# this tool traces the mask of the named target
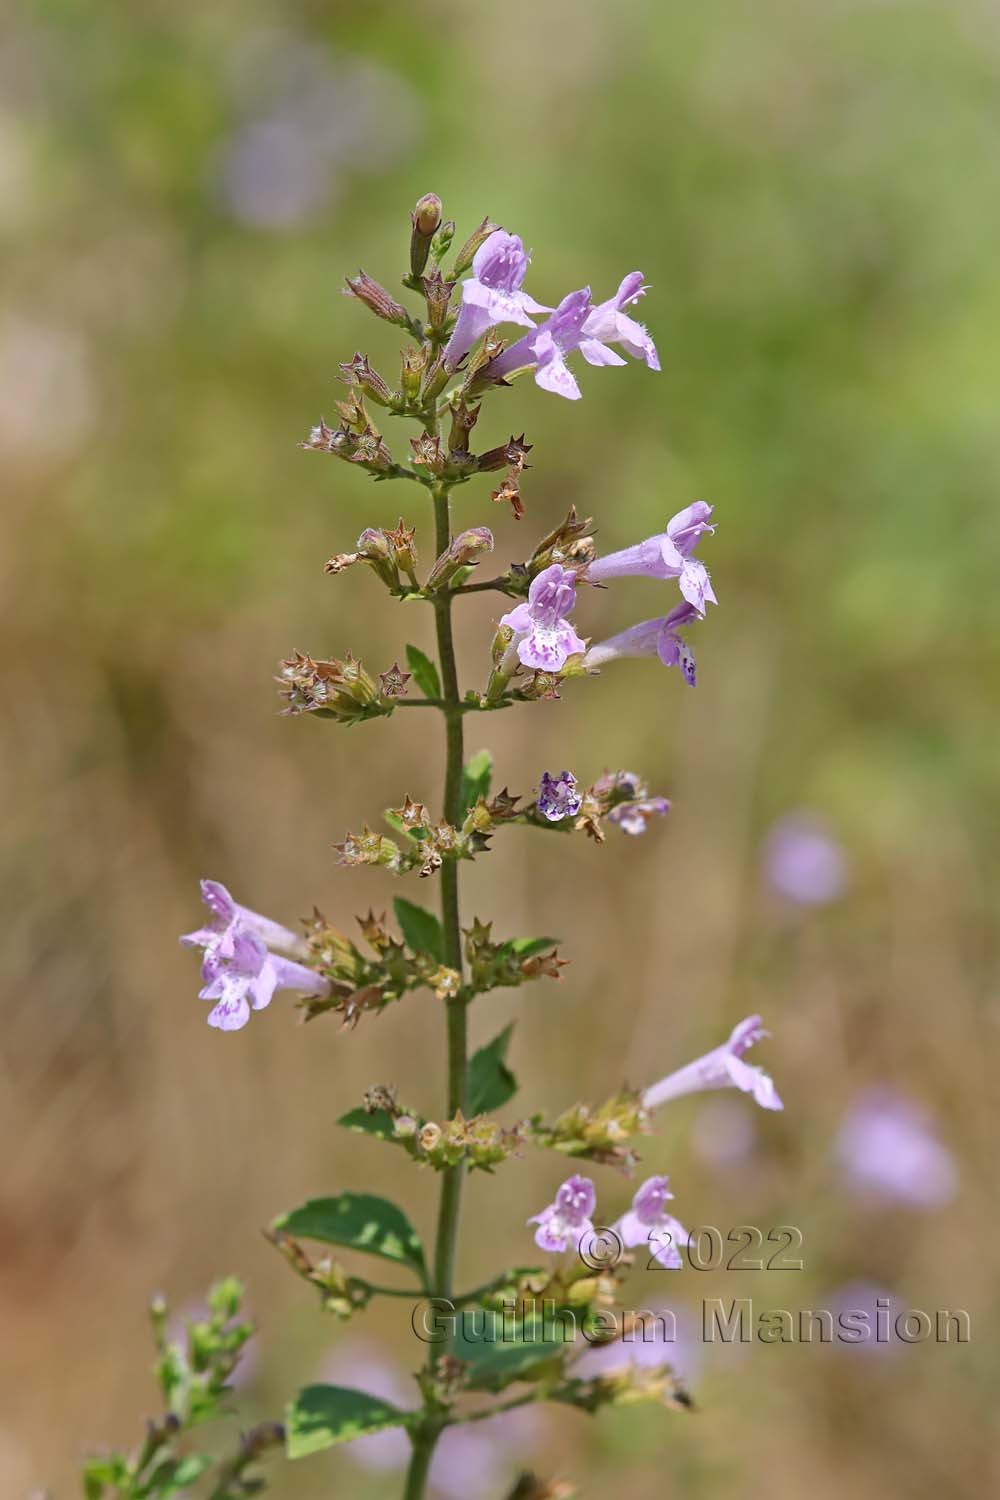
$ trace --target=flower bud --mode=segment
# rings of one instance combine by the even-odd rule
[[[422,196],[418,201],[411,215],[410,267],[412,276],[416,279],[421,276],[427,261],[433,239],[441,225],[442,205],[441,200],[436,194],[430,193]]]
[[[423,278],[421,283],[426,300],[429,328],[439,331],[446,322],[451,295],[456,285],[456,281],[445,281],[436,269],[432,275]]]
[[[433,240],[431,248],[431,256],[435,265],[439,265],[450,248],[454,235],[456,225],[454,221],[445,221],[439,228]]]
[[[451,580],[460,568],[476,565],[483,557],[493,551],[494,537],[487,527],[475,527],[464,531],[454,538],[448,548],[437,560],[425,584],[425,590],[432,591],[441,588]]]
[[[344,295],[354,295],[379,317],[398,326],[409,327],[410,319],[406,309],[392,298],[388,291],[361,269],[355,278],[345,277],[347,289]]]
[[[418,1123],[411,1115],[399,1115],[394,1122],[394,1134],[398,1137],[406,1139],[417,1135]]]
[[[402,391],[407,402],[416,403],[420,400],[422,378],[427,365],[428,353],[426,348],[411,348],[402,351],[401,380]]]
[[[499,226],[486,217],[478,227],[473,232],[459,251],[453,270],[453,275],[457,277],[463,274],[471,265],[476,252],[489,236],[497,230]]]
[[[447,385],[452,373],[445,361],[444,353],[441,352],[427,370],[423,380],[420,395],[421,402],[426,405],[437,398]]]

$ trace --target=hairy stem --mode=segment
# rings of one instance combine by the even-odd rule
[[[445,719],[446,755],[443,809],[445,819],[456,826],[462,821],[462,775],[464,760],[463,716],[458,683],[451,615],[451,592],[444,589],[434,600],[438,653],[443,694],[439,705]],[[435,1297],[450,1298],[452,1293],[464,1165],[459,1163],[443,1171],[432,1272],[431,1292]],[[447,1111],[449,1118],[466,1105],[467,1043],[466,999],[456,997],[446,1003],[448,1066]],[[459,900],[459,869],[457,860],[446,858],[441,867],[441,906],[445,964],[463,974]],[[413,1450],[403,1500],[419,1500],[423,1496],[427,1473],[440,1427],[424,1423],[413,1435]],[[452,540],[447,486],[441,485],[434,492],[437,553],[443,554]],[[442,1350],[432,1345],[427,1360],[431,1367]]]

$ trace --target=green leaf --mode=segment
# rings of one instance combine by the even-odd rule
[[[505,1059],[513,1028],[512,1022],[491,1042],[474,1053],[469,1063],[468,1078],[468,1106],[470,1115],[498,1109],[513,1097],[518,1087],[515,1076],[506,1065]]]
[[[444,941],[442,927],[437,917],[423,908],[402,898],[396,898],[393,904],[396,918],[407,945],[414,953],[427,953],[441,963],[444,958]]]
[[[393,1116],[385,1110],[379,1109],[369,1112],[359,1106],[340,1117],[336,1123],[355,1132],[367,1134],[379,1139],[396,1141]]]
[[[527,1378],[534,1367],[562,1358],[573,1347],[576,1330],[572,1319],[563,1320],[556,1314],[540,1319],[512,1318],[507,1314],[475,1305],[463,1310],[456,1319],[455,1337],[451,1352],[467,1365],[468,1384],[472,1389],[499,1390],[514,1380]]]
[[[275,1219],[272,1227],[290,1234],[368,1252],[410,1267],[423,1279],[426,1273],[421,1242],[406,1216],[392,1203],[378,1196],[347,1192],[337,1196],[310,1200],[301,1207]]]
[[[528,958],[547,950],[554,948],[558,945],[559,939],[547,937],[522,937],[509,940],[503,945],[501,951],[503,955],[513,954],[522,959]]]
[[[493,757],[489,750],[483,749],[473,756],[464,766],[462,781],[462,812],[467,812],[477,801],[480,796],[488,796],[492,779]]]
[[[193,1454],[177,1459],[170,1459],[157,1466],[148,1480],[136,1494],[153,1497],[157,1500],[171,1500],[186,1490],[213,1465],[214,1459],[209,1455]]]
[[[438,699],[443,695],[437,668],[427,655],[418,648],[411,644],[406,647],[407,663],[410,671],[424,695],[430,698]]]
[[[313,1385],[303,1388],[286,1409],[286,1451],[289,1459],[297,1459],[374,1432],[405,1424],[409,1414],[378,1398],[356,1389],[331,1385]]]

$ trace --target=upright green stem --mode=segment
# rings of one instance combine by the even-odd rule
[[[443,808],[444,818],[456,827],[462,820],[462,776],[464,760],[463,720],[452,629],[450,591],[444,590],[435,598],[434,605],[442,689],[441,710],[445,718],[446,756]],[[451,1298],[464,1167],[460,1163],[443,1171],[431,1284],[432,1295],[441,1298]],[[466,1001],[457,998],[446,1002],[448,1059],[447,1109],[449,1118],[465,1105],[467,1066],[467,1032]],[[458,861],[445,859],[441,867],[441,905],[445,963],[462,974],[462,941],[460,923]],[[421,1500],[440,1426],[427,1422],[413,1434],[413,1449],[403,1500]],[[437,555],[447,550],[451,540],[450,512],[447,487],[441,484],[434,492]],[[443,1350],[432,1344],[427,1361],[431,1366]]]

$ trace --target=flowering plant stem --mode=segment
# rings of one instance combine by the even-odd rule
[[[433,598],[442,691],[442,700],[436,705],[444,716],[446,736],[446,758],[443,806],[445,818],[456,825],[461,821],[464,750],[463,714],[459,691],[451,614],[451,591],[445,588]],[[434,1253],[432,1294],[437,1298],[451,1298],[464,1171],[461,1161],[443,1172]],[[467,1063],[467,1000],[461,995],[446,1001],[448,1066],[447,1101],[449,1117],[465,1106]],[[445,861],[441,870],[441,911],[446,963],[461,975],[463,971],[459,903],[459,861]],[[405,1500],[421,1500],[429,1466],[441,1425],[425,1421],[413,1434],[413,1451],[406,1481]],[[433,489],[437,553],[443,556],[452,541],[448,486],[442,483]],[[440,1352],[431,1346],[428,1363],[431,1367]]]

